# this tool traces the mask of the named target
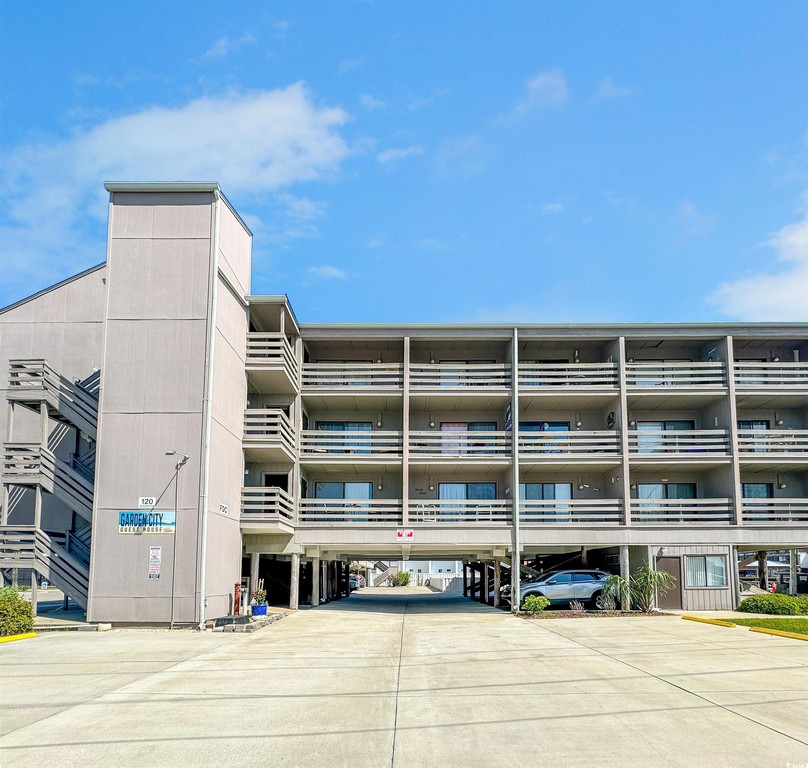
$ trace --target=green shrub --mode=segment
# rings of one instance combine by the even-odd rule
[[[797,598],[783,594],[778,594],[764,594],[754,595],[743,599],[738,606],[738,610],[744,612],[769,614],[774,615],[800,615],[802,606]]]
[[[800,595],[795,598],[797,601],[801,615],[802,614],[808,615],[808,595]]]
[[[521,609],[527,613],[538,613],[543,611],[551,604],[549,599],[543,596],[529,595],[524,600]]]
[[[410,573],[406,571],[402,571],[395,574],[393,578],[393,585],[398,586],[405,587],[409,585],[410,581]]]
[[[0,636],[15,635],[29,632],[33,629],[34,618],[32,605],[21,598],[19,591],[13,588],[3,588],[0,592]]]

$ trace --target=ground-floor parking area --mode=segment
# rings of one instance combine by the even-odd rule
[[[682,621],[678,617],[523,620],[466,599],[429,593],[425,588],[367,589],[342,601],[298,612],[254,634],[198,634],[190,631],[126,630],[103,633],[58,633],[0,646],[0,766],[177,766],[250,765],[450,768],[454,766],[639,766],[806,766],[808,757],[808,642]]]

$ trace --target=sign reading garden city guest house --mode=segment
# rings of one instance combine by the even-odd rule
[[[119,512],[119,534],[175,534],[175,512],[171,510],[128,510]]]

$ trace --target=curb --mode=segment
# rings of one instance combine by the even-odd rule
[[[736,627],[737,625],[733,623],[721,620],[698,617],[693,616],[683,615],[681,618],[685,620],[725,627]]]
[[[808,636],[795,633],[760,627],[749,627],[749,631],[785,637],[799,640],[808,641]]]
[[[0,643],[4,643],[27,639],[36,638],[38,633],[30,632],[26,633],[6,636],[0,637]]]

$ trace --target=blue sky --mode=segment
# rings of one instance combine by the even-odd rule
[[[541,3],[531,2],[164,2],[6,2],[0,8],[0,187],[6,204],[0,218],[0,307],[105,259],[105,180],[217,180],[254,232],[253,293],[288,293],[301,321],[542,322],[808,320],[808,5],[804,2]]]

